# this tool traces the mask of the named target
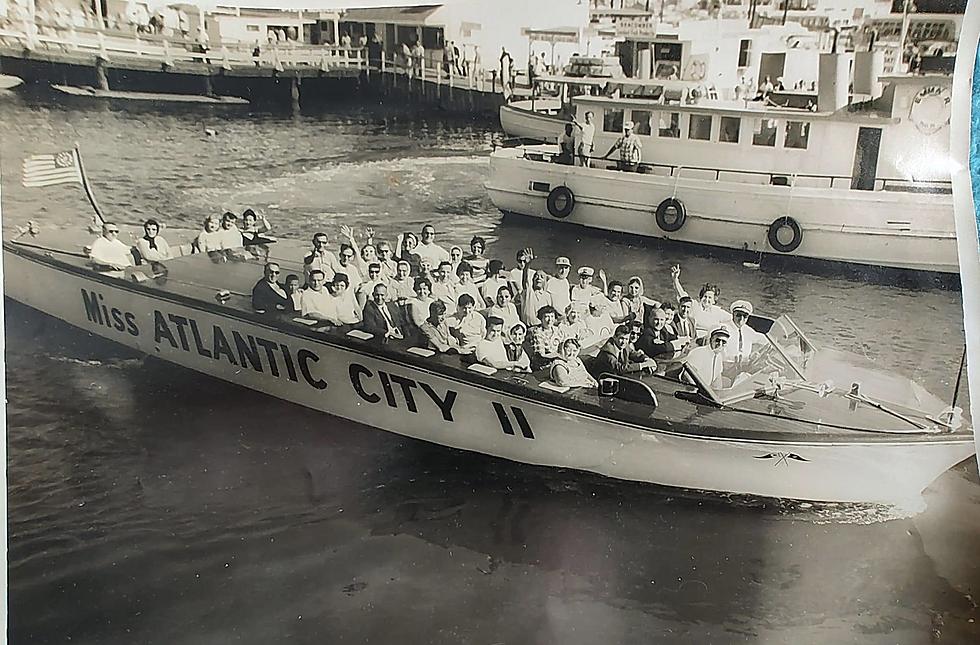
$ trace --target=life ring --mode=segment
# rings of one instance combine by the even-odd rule
[[[657,224],[664,232],[675,232],[681,229],[686,221],[686,208],[682,201],[672,197],[663,200],[658,206],[655,215]]]
[[[789,216],[784,216],[776,220],[769,226],[767,238],[770,245],[777,251],[784,253],[788,253],[797,249],[803,241],[803,232],[798,222]],[[788,228],[792,233],[792,238],[787,242],[783,242],[778,235],[783,228]]]
[[[571,214],[575,206],[575,197],[571,190],[566,186],[556,186],[549,194],[547,198],[547,208],[549,213],[554,217],[560,219],[564,218]]]

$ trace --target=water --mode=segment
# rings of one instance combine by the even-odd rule
[[[974,462],[948,472],[909,509],[796,504],[708,497],[554,469],[534,468],[432,446],[322,415],[135,355],[7,302],[10,635],[12,642],[154,643],[387,642],[451,643],[708,642],[883,643],[976,642],[978,638],[980,487]],[[708,280],[721,284],[723,302],[746,296],[761,311],[790,314],[817,339],[863,354],[880,367],[912,377],[941,396],[950,396],[963,342],[960,294],[927,284],[895,286],[848,277],[747,269],[738,262],[665,246],[500,218],[481,190],[496,124],[413,113],[399,107],[342,104],[303,115],[114,107],[15,95],[0,98],[0,167],[5,231],[32,218],[45,225],[86,221],[86,202],[77,188],[22,189],[17,176],[22,156],[80,144],[99,199],[112,218],[131,224],[153,215],[176,227],[197,227],[204,214],[251,207],[267,212],[278,234],[307,237],[318,228],[335,235],[340,225],[373,226],[385,239],[432,221],[446,246],[481,234],[491,241],[489,255],[511,260],[517,248],[531,245],[542,259],[568,254],[576,265],[604,266],[613,278],[641,274],[651,295],[669,295],[668,266],[680,261],[689,290]]]

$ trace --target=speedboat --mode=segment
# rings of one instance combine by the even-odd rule
[[[9,90],[20,86],[24,81],[20,78],[15,76],[0,74],[0,90]]]
[[[916,499],[943,472],[974,454],[972,429],[951,406],[908,379],[870,367],[854,356],[815,344],[789,316],[753,316],[748,322],[766,341],[752,359],[712,387],[680,357],[661,363],[655,374],[633,377],[599,373],[603,388],[560,388],[550,383],[546,372],[518,373],[469,364],[459,356],[438,355],[411,340],[386,340],[357,329],[334,329],[295,315],[254,312],[249,297],[267,259],[279,262],[284,272],[302,274],[303,245],[288,239],[267,246],[261,257],[240,251],[182,255],[166,262],[104,273],[93,266],[82,249],[92,240],[81,230],[34,230],[3,242],[6,296],[87,332],[107,338],[143,354],[300,405],[405,436],[527,464],[575,469],[617,478],[693,490],[799,500],[897,504]]]

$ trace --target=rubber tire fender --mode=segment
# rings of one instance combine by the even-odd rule
[[[791,217],[784,216],[777,219],[769,226],[767,238],[770,246],[778,252],[787,253],[794,251],[800,246],[803,240],[803,232],[801,227],[797,221]],[[778,235],[779,230],[784,227],[789,227],[793,233],[793,237],[789,243],[783,243],[779,240]]]
[[[575,199],[574,194],[566,185],[558,186],[551,190],[547,198],[547,207],[549,214],[558,219],[562,219],[570,215],[574,209],[575,205]],[[563,202],[563,206],[559,209],[559,202]]]
[[[686,221],[686,206],[678,199],[672,197],[663,200],[658,206],[655,213],[656,221],[659,228],[664,231],[669,233],[678,231],[683,227]],[[675,210],[677,214],[676,220],[672,222],[667,221],[667,212],[671,209]]]

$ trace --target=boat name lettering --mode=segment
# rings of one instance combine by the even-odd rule
[[[100,293],[80,289],[87,318],[90,322],[105,326],[120,332],[125,331],[133,336],[138,336],[140,332],[136,324],[136,317],[134,313],[123,311],[115,307],[109,307],[105,302],[104,296]]]
[[[165,341],[174,349],[196,353],[203,357],[218,361],[223,360],[234,366],[249,368],[259,373],[268,372],[271,376],[297,382],[302,378],[310,387],[319,390],[327,389],[327,381],[313,374],[313,365],[321,360],[315,352],[305,348],[294,350],[285,344],[233,330],[229,334],[217,324],[202,328],[195,319],[154,310],[154,342],[158,345]]]
[[[419,387],[439,409],[445,421],[453,422],[453,407],[458,394],[452,390],[447,390],[445,396],[441,396],[427,383],[379,370],[376,374],[366,367],[353,362],[349,367],[349,372],[351,383],[355,391],[362,400],[372,404],[379,403],[383,398],[389,407],[397,409],[399,404],[395,386],[400,390],[404,405],[411,413],[419,413],[414,390]],[[366,379],[376,379],[381,388],[381,395],[373,388],[369,390],[366,386]]]

